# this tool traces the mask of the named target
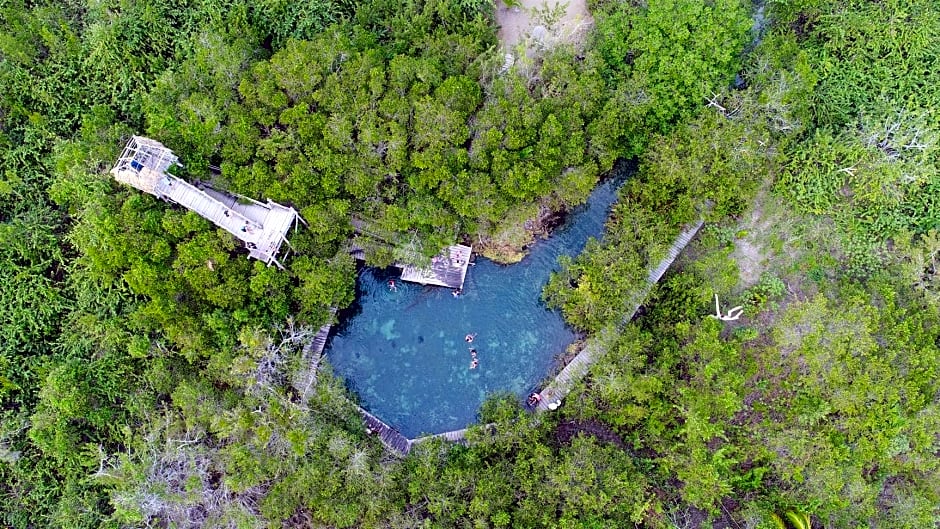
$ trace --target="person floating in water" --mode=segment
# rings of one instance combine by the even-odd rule
[[[470,364],[470,369],[474,369],[478,367],[479,363],[477,359],[475,358],[473,358]]]
[[[534,407],[538,405],[542,400],[542,396],[538,392],[534,392],[529,395],[527,399],[527,403],[530,407]]]
[[[470,343],[472,343],[476,335],[476,333],[472,333],[474,334],[467,334],[465,337],[465,342]]]
[[[462,290],[459,288],[455,289],[452,292],[453,297],[457,298],[462,294]]]
[[[470,350],[469,350],[472,357],[475,358],[477,355],[477,350],[474,348],[470,348]]]
[[[396,283],[393,279],[389,279],[388,284],[389,290],[393,292],[397,291],[397,287]]]

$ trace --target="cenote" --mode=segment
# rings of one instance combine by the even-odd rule
[[[475,422],[482,403],[491,394],[508,392],[524,397],[555,370],[562,354],[576,338],[575,332],[566,326],[559,312],[546,309],[540,294],[552,271],[558,269],[558,256],[579,254],[590,237],[599,237],[626,170],[618,170],[617,175],[599,184],[585,204],[573,210],[548,239],[537,241],[522,262],[506,266],[479,257],[468,271],[462,295],[455,299],[449,289],[397,282],[397,291],[390,291],[387,281],[398,277],[398,269],[363,269],[357,281],[357,301],[340,315],[327,347],[327,357],[336,372],[358,396],[363,407],[408,437],[463,428]],[[477,350],[478,368],[471,369],[470,346]],[[476,334],[472,345],[464,341],[467,334]]]

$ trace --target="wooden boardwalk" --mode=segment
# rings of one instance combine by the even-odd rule
[[[318,331],[310,341],[306,343],[302,351],[301,365],[293,374],[291,384],[297,391],[302,402],[306,403],[312,388],[316,385],[318,372],[323,358],[324,350],[333,322],[337,310],[334,306],[330,311],[330,318]]]
[[[217,190],[204,183],[197,183],[198,189],[229,209],[222,221],[235,217],[247,219],[246,223],[238,226],[239,232],[230,231],[229,227],[223,226],[228,231],[246,243],[253,243],[248,246],[250,256],[263,261],[276,258],[283,243],[287,242],[286,237],[291,228],[295,226],[299,215],[294,210],[270,201],[266,204],[249,199],[239,198],[222,191]],[[249,222],[259,229],[242,232],[240,228]],[[216,219],[210,219],[217,224],[221,225]]]
[[[317,371],[327,343],[337,309],[333,306],[330,310],[330,318],[318,331],[304,349],[303,361],[311,364],[307,368],[299,371],[294,384],[305,402],[310,388],[315,384]],[[377,434],[380,440],[385,447],[401,455],[408,455],[413,441],[405,437],[396,430],[379,419],[360,406],[354,404],[362,417],[368,432],[372,434]]]
[[[333,320],[337,311],[337,307],[330,307],[330,319],[322,326],[314,337],[309,346],[309,352],[319,355],[322,355],[331,329],[333,325]]]
[[[662,277],[678,256],[702,227],[705,220],[699,220],[693,225],[682,231],[671,246],[666,256],[649,273],[645,287],[628,301],[632,306],[617,327],[604,329],[596,336],[591,338],[583,348],[540,393],[542,398],[536,408],[541,411],[549,411],[551,402],[557,403],[569,393],[576,382],[585,376],[593,363],[608,350],[608,345],[619,336],[619,329],[630,322],[652,288]]]
[[[555,378],[548,386],[540,392],[543,397],[536,409],[540,411],[549,411],[553,402],[557,403],[568,394],[575,383],[586,375],[591,365],[607,351],[607,346],[619,336],[619,328],[610,327],[604,330],[588,342],[582,350]],[[375,417],[360,408],[369,428],[378,433],[384,444],[402,454],[407,454],[413,446],[435,439],[441,439],[453,443],[466,443],[467,428],[430,435],[412,439],[408,439]],[[653,287],[662,277],[678,256],[694,237],[705,223],[702,219],[693,225],[682,231],[672,244],[666,256],[649,272],[646,286],[632,300],[632,309],[622,322],[621,326],[629,322]]]
[[[465,438],[467,430],[466,428],[463,429],[455,430],[416,438],[411,440],[412,445],[418,444],[435,439],[443,439],[449,442],[456,443],[466,443]]]
[[[466,444],[466,435],[468,431],[468,427],[462,429],[454,430],[437,434],[429,435],[416,438],[411,440],[412,446],[435,439],[442,439],[448,442],[455,443],[461,443]],[[489,430],[496,427],[494,423],[489,423],[483,426],[483,427]]]
[[[385,447],[396,453],[402,455],[406,455],[410,452],[412,441],[358,405],[357,407],[363,418],[368,433],[376,435]]]
[[[704,220],[700,219],[694,224],[681,232],[670,248],[666,257],[661,260],[657,267],[651,270],[648,275],[648,287],[643,297],[647,294],[654,284],[659,281],[678,256],[695,236],[704,224]]]
[[[649,272],[646,287],[629,301],[633,306],[618,326],[612,326],[603,330],[596,336],[592,337],[584,347],[540,393],[543,398],[535,409],[539,411],[550,411],[552,402],[559,403],[570,391],[576,382],[580,380],[588,373],[590,366],[608,350],[608,345],[617,339],[621,327],[630,321],[652,288],[662,277],[678,256],[703,226],[704,221],[700,220],[693,225],[682,231],[672,244],[666,256]],[[466,443],[467,428],[410,439],[357,405],[369,432],[377,435],[384,446],[397,454],[407,455],[413,446],[435,439],[441,439],[453,443]]]
[[[364,261],[366,257],[365,250],[361,247],[354,244],[349,248],[349,253],[355,260]]]

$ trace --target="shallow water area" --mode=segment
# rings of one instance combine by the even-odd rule
[[[594,190],[587,204],[575,209],[549,239],[536,242],[523,262],[506,266],[481,258],[469,269],[462,294],[455,298],[449,289],[399,282],[397,269],[362,269],[357,284],[357,302],[342,314],[325,352],[335,371],[359,397],[362,406],[409,438],[463,428],[475,422],[482,402],[492,393],[509,392],[523,398],[553,371],[566,348],[577,336],[565,325],[559,312],[546,309],[540,294],[561,255],[578,255],[590,237],[599,237],[623,177],[608,179]],[[475,349],[479,365],[471,370],[471,348]],[[395,279],[396,290],[389,289],[388,280]],[[475,335],[471,344],[464,340],[468,334]]]

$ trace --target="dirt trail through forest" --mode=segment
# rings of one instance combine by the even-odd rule
[[[526,0],[510,1],[511,8],[502,0],[497,1],[496,18],[500,28],[498,35],[499,39],[506,48],[511,48],[520,43],[529,41],[527,48],[541,46],[550,47],[559,42],[582,42],[593,23],[593,19],[588,11],[586,0]]]

